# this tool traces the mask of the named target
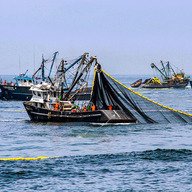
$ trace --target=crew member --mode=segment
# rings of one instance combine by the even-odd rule
[[[94,104],[91,106],[91,110],[94,111],[96,110],[96,106]]]
[[[109,105],[108,108],[109,110],[113,110],[113,109],[112,105]]]
[[[87,108],[85,104],[82,108],[82,111],[85,112],[87,111]]]
[[[59,102],[56,102],[54,106],[54,110],[59,110]]]

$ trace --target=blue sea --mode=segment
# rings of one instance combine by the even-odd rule
[[[0,191],[5,192],[13,192],[17,191],[22,192],[43,191],[50,192],[54,191],[58,192],[65,191],[139,191],[164,191],[177,192],[192,191],[192,124],[147,124],[143,125],[135,124],[118,124],[112,125],[104,124],[92,125],[94,124],[66,123],[35,123],[31,122],[23,106],[22,102],[12,101],[0,101],[0,158],[13,157],[30,157],[47,156],[47,159],[32,161],[0,161]],[[188,87],[185,89],[165,89],[159,90],[137,89],[135,90],[150,98],[163,104],[192,113],[192,89]],[[139,77],[117,76],[118,79],[128,85]]]

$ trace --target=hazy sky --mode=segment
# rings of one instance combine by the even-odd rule
[[[60,51],[60,57],[74,58],[80,55],[85,51],[97,56],[104,69],[113,74],[148,74],[151,72],[150,65],[152,62],[159,63],[159,60],[169,61],[176,66],[183,69],[188,73],[192,74],[192,0],[106,0],[0,0],[0,74],[16,74],[30,68],[31,74],[34,69],[34,62],[36,67],[40,64],[42,52],[45,56],[49,56],[55,51]],[[20,58],[20,68],[19,65],[19,56]]]

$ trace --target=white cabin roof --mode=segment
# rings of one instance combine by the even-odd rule
[[[51,84],[47,83],[41,83],[43,84],[39,84],[31,86],[30,90],[32,91],[45,92],[49,90],[51,90],[49,89],[53,86]]]

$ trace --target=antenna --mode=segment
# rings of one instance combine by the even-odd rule
[[[35,71],[36,67],[36,60],[35,47],[33,47],[33,61],[34,73],[35,73],[36,69]]]
[[[21,59],[19,54],[19,74],[21,71]]]

